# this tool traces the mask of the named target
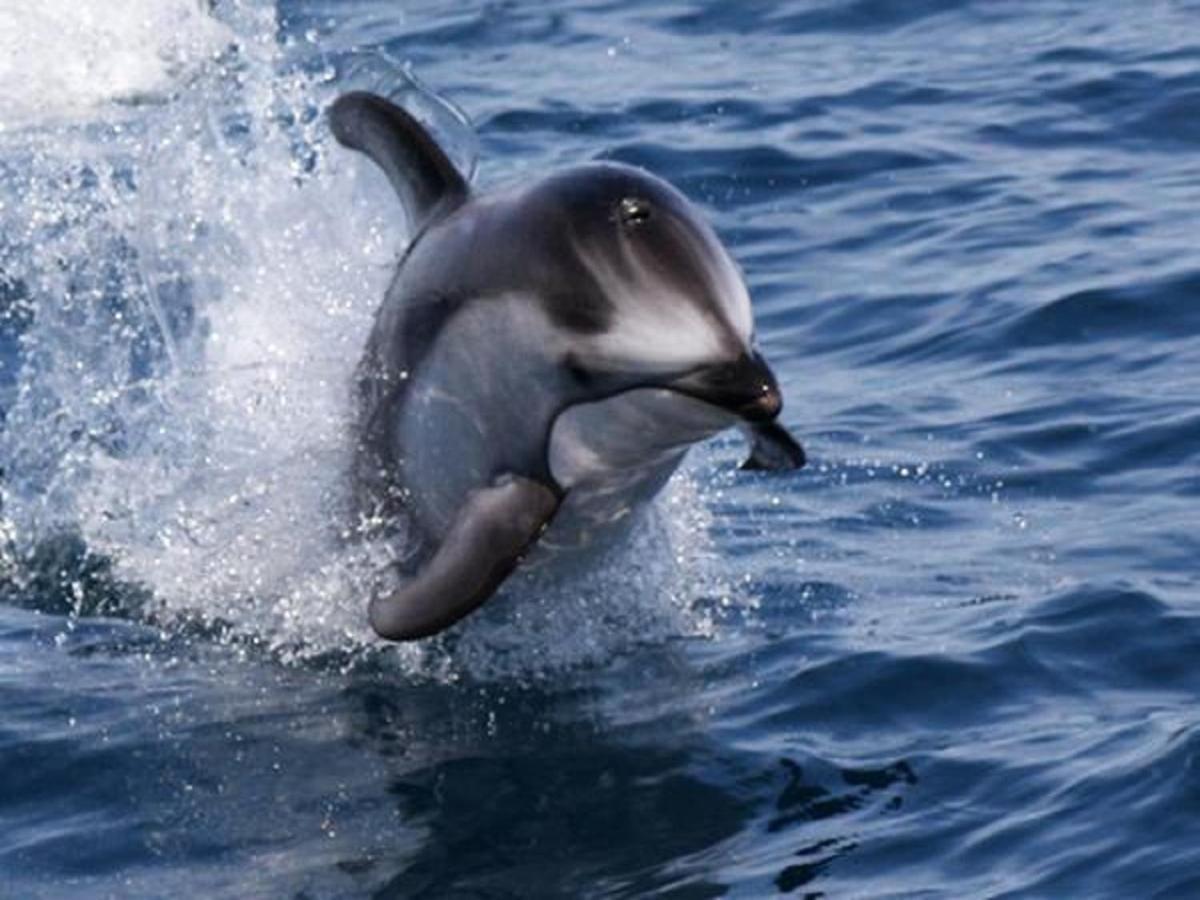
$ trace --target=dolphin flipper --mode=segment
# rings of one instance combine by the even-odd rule
[[[745,423],[742,428],[751,444],[750,457],[740,466],[744,470],[767,470],[774,471],[802,469],[806,462],[806,455],[803,448],[788,431],[776,422]]]
[[[423,125],[408,112],[381,96],[363,91],[355,91],[339,97],[330,107],[329,116],[332,131],[339,142],[370,157],[385,173],[409,215],[414,233],[434,218],[461,204],[469,193],[469,185]]]
[[[549,487],[531,479],[509,476],[471,494],[433,556],[412,580],[389,595],[376,597],[370,602],[369,619],[378,636],[391,640],[414,640],[435,634],[474,610],[492,595],[544,529],[559,507],[559,497]]]

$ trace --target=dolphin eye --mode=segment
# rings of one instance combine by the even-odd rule
[[[651,205],[647,200],[636,197],[626,197],[621,200],[618,207],[619,217],[622,223],[627,226],[634,227],[646,222],[651,216]]]

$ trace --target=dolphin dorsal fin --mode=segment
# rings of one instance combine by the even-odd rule
[[[428,223],[462,203],[470,192],[467,182],[424,126],[408,112],[380,95],[356,90],[339,97],[330,108],[329,117],[333,134],[341,144],[365,154],[383,170],[407,211],[414,234]]]

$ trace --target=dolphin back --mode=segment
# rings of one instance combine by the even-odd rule
[[[414,233],[463,202],[469,193],[467,182],[424,126],[408,112],[381,96],[362,90],[341,95],[331,106],[328,114],[334,136],[343,145],[363,153],[382,169],[409,215]]]

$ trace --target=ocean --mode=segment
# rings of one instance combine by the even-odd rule
[[[1200,897],[1200,167],[1200,3],[940,0],[382,2],[378,0],[52,0],[0,9],[0,898],[729,898]],[[404,215],[379,174],[331,139],[323,111],[342,91],[384,91],[427,115],[452,155],[483,190],[598,158],[634,164],[669,179],[707,215],[747,277],[761,346],[785,392],[784,422],[806,445],[809,466],[795,473],[739,472],[745,443],[733,432],[697,447],[632,535],[572,578],[524,574],[464,624],[426,643],[392,646],[371,638],[365,599],[396,548],[346,538],[349,384],[374,312],[407,239]]]

